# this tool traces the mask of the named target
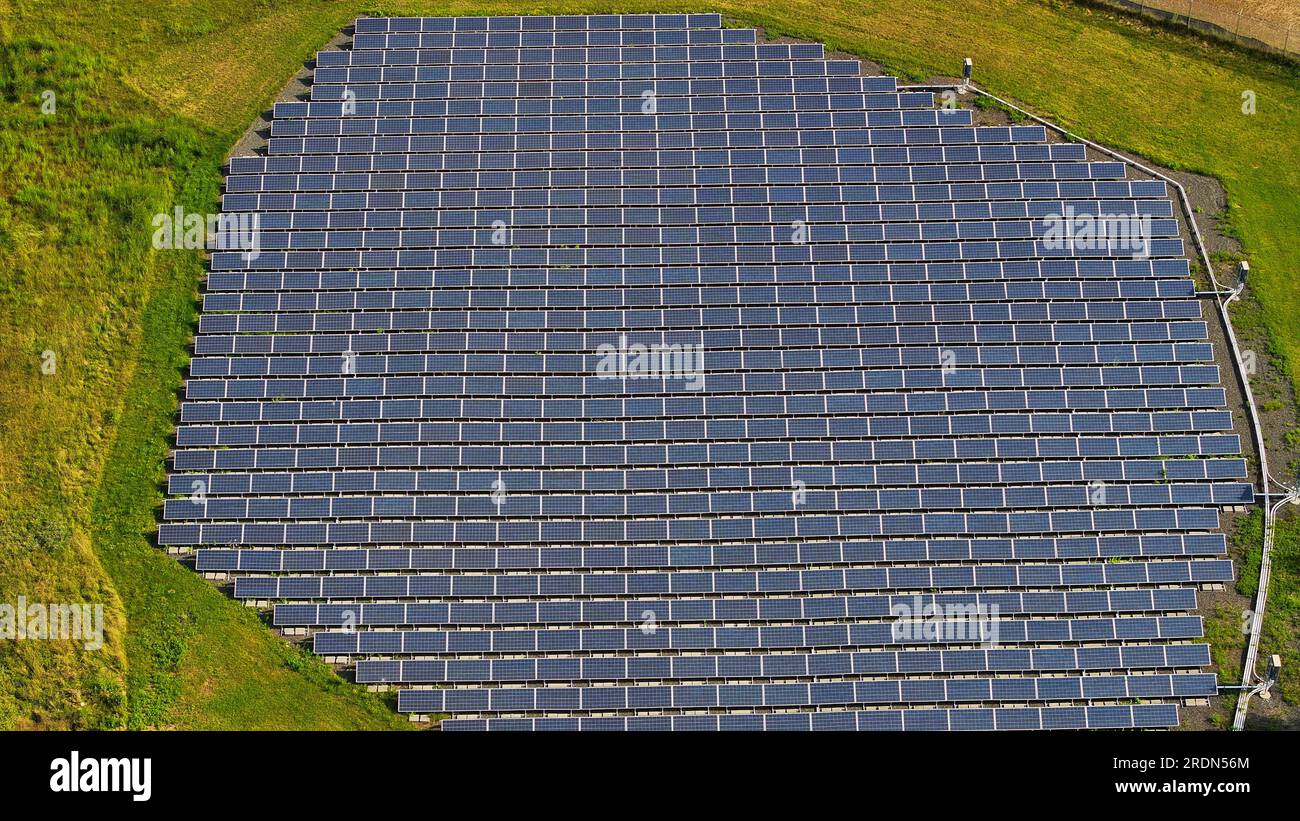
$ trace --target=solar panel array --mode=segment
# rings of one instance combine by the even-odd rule
[[[399,686],[400,711],[448,715],[444,729],[1026,729],[1176,726],[1180,701],[1214,694],[1196,587],[1232,579],[1217,509],[1252,497],[1167,190],[1031,126],[974,127],[971,117],[807,44],[766,44],[707,15],[358,19],[351,49],[319,53],[309,101],[276,104],[267,155],[232,159],[223,210],[259,216],[259,252],[215,251],[181,416],[160,543],[197,550],[197,569],[233,577],[236,598],[272,604],[276,626],[309,630],[317,653],[354,664],[358,682]],[[1047,220],[1066,211],[1149,219],[1143,255],[1106,243],[1048,243]],[[699,351],[694,371],[601,372],[611,350]],[[994,614],[995,638],[952,630],[970,613]]]

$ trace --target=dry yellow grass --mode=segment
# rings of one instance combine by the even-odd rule
[[[154,56],[127,75],[126,83],[146,97],[157,102],[160,107],[220,131],[247,119],[249,102],[265,98],[267,86],[282,83],[301,69],[302,58],[321,45],[324,32],[340,29],[355,16],[344,10],[324,16],[317,8],[290,7],[258,16],[227,29],[216,30]],[[322,27],[322,18],[333,21]]]
[[[1122,0],[1173,13],[1181,19],[1184,15],[1213,24],[1232,35],[1248,38],[1294,53],[1300,53],[1300,4],[1293,0]]]
[[[1300,5],[1293,0],[1193,0],[1194,15],[1216,22],[1220,20],[1230,23],[1236,20],[1238,14],[1268,22],[1277,23],[1284,27],[1300,30]],[[1160,0],[1161,3],[1171,2],[1171,7],[1181,10],[1179,0]]]

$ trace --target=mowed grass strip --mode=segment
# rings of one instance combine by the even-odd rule
[[[907,79],[955,74],[963,56],[972,56],[983,88],[1016,99],[1091,138],[1146,155],[1162,164],[1216,175],[1228,188],[1232,229],[1246,245],[1263,323],[1294,379],[1300,374],[1300,288],[1294,226],[1300,224],[1297,68],[1073,3],[1031,0],[970,0],[959,9],[936,0],[677,3],[329,3],[140,0],[127,6],[0,1],[0,168],[0,380],[0,601],[24,592],[47,600],[106,601],[110,614],[109,648],[93,654],[50,641],[0,649],[0,727],[405,727],[381,700],[350,685],[267,630],[253,614],[156,550],[151,544],[179,382],[186,361],[203,263],[196,253],[151,251],[151,216],[179,204],[201,212],[215,210],[223,155],[307,58],[362,13],[433,15],[710,11],[876,60]],[[59,95],[59,114],[39,115],[40,93],[48,87]],[[49,348],[60,357],[55,377],[40,374],[40,355]],[[1244,93],[1254,94],[1256,114],[1241,113]]]

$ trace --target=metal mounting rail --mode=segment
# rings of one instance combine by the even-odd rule
[[[949,84],[920,84],[899,86],[899,90],[972,92],[995,101],[1064,136],[1164,181],[1178,192],[1178,199],[1203,264],[1213,287],[1209,290],[1197,292],[1197,296],[1213,297],[1231,352],[1234,372],[1241,388],[1259,464],[1260,481],[1257,491],[1262,511],[1263,541],[1259,582],[1252,613],[1249,638],[1243,666],[1241,685],[1231,688],[1241,690],[1233,720],[1233,730],[1243,730],[1250,696],[1267,688],[1268,684],[1255,672],[1271,570],[1271,555],[1274,538],[1276,513],[1284,503],[1300,500],[1300,491],[1276,480],[1270,475],[1259,415],[1248,378],[1244,371],[1241,352],[1227,308],[1228,304],[1240,295],[1242,289],[1226,289],[1219,282],[1201,236],[1186,190],[1178,181],[1112,149],[1082,137],[1012,103],[965,82]],[[1277,486],[1281,492],[1271,492],[1271,485]],[[1281,497],[1271,505],[1270,498]]]

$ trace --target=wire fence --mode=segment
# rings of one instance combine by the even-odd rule
[[[1092,0],[1179,25],[1248,47],[1293,57],[1300,57],[1300,29],[1287,19],[1265,19],[1249,13],[1247,0]]]

